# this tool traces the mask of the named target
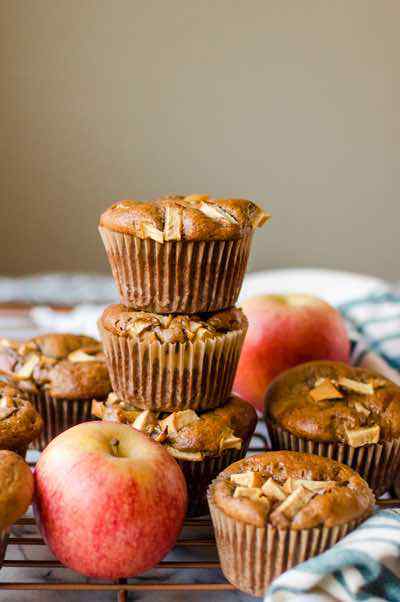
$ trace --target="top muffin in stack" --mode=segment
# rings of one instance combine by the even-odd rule
[[[120,295],[121,305],[110,306],[105,311],[99,323],[113,387],[120,397],[140,408],[166,412],[188,409],[207,409],[220,406],[229,396],[248,322],[241,310],[233,307],[237,301],[246,268],[253,231],[266,222],[269,216],[253,202],[242,199],[212,199],[205,195],[163,197],[147,202],[128,200],[114,204],[100,216],[100,231]]]
[[[120,295],[121,303],[131,308],[158,313],[193,313],[218,311],[236,304],[246,268],[253,231],[266,222],[269,216],[254,203],[243,199],[212,199],[205,195],[162,197],[149,202],[127,200],[114,204],[100,218],[100,231]]]

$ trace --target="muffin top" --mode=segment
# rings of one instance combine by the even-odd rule
[[[104,357],[100,343],[91,337],[69,334],[62,334],[55,333],[38,336],[22,343],[5,340],[0,341],[0,371],[4,374],[20,389],[30,393],[37,393],[41,390],[47,391],[55,398],[75,399],[96,397],[105,397],[111,390],[109,379]]]
[[[182,343],[189,341],[212,339],[218,338],[232,331],[247,329],[248,324],[247,319],[240,308],[233,308],[214,313],[195,315],[161,315],[147,312],[130,310],[126,306],[115,304],[107,307],[104,311],[100,320],[101,325],[107,330],[119,336],[135,338],[148,342],[173,343]]]
[[[239,239],[256,228],[261,226],[271,217],[253,202],[245,199],[213,199],[206,195],[193,195],[185,196],[173,195],[159,198],[150,201],[124,200],[114,204],[101,215],[100,226],[115,231],[132,235],[142,239],[150,238],[160,243],[169,241],[190,240],[188,241]]]
[[[31,403],[23,398],[23,392],[3,382],[0,382],[0,448],[11,449],[28,446],[31,442],[39,436],[43,422],[41,417]]]
[[[367,484],[358,474],[347,466],[327,458],[299,452],[277,451],[255,455],[236,462],[223,471],[211,485],[209,493],[217,507],[233,518],[263,528],[268,523],[279,529],[308,529],[321,525],[331,527],[366,517],[373,510],[374,496]]]
[[[254,408],[248,403],[236,396],[231,396],[224,405],[218,408],[200,413],[190,410],[158,414],[149,410],[141,410],[132,405],[119,399],[115,393],[111,393],[106,402],[93,401],[92,408],[93,415],[104,420],[129,424],[160,442],[165,444],[169,452],[179,460],[200,461],[209,456],[218,456],[228,449],[241,449],[244,440],[248,440],[255,430],[257,418]]]
[[[29,467],[21,457],[13,452],[2,450],[0,453],[0,531],[12,525],[20,516],[24,514],[30,504],[32,499],[34,486],[32,473]]]
[[[287,371],[274,380],[266,393],[266,415],[269,420],[297,436],[317,441],[336,442],[346,443],[353,447],[391,440],[400,436],[400,387],[379,375],[368,370],[337,362],[325,361],[317,361],[300,365]]]

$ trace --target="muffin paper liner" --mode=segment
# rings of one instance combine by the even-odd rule
[[[22,445],[12,445],[14,446],[7,445],[7,447],[2,447],[4,446],[0,445],[0,450],[7,450],[12,451],[16,453],[25,459],[28,448],[28,446],[26,445],[20,444]]]
[[[201,410],[209,409],[220,406],[231,393],[234,378],[246,330],[231,331],[219,338],[180,343],[143,342],[136,338],[118,336],[106,330],[99,323],[99,327],[113,390],[124,400],[129,401],[139,408],[170,412],[186,409]]]
[[[188,490],[188,504],[187,517],[196,517],[209,514],[209,510],[207,500],[207,491],[210,484],[218,475],[222,471],[231,464],[245,457],[253,432],[245,439],[243,439],[243,444],[241,450],[233,449],[228,449],[221,456],[205,458],[203,461],[194,461],[180,460],[175,458],[181,468],[185,478]]]
[[[31,443],[31,448],[42,451],[49,443],[52,439],[65,430],[82,422],[88,421],[92,419],[91,411],[92,399],[77,400],[63,399],[55,398],[45,391],[35,394],[30,394],[29,399],[41,416],[43,420],[43,426],[42,431],[38,438]]]
[[[395,480],[393,489],[394,489],[395,498],[396,497],[400,498],[400,474],[398,474],[396,479]]]
[[[208,499],[222,571],[229,582],[242,591],[257,596],[262,596],[271,582],[281,574],[295,566],[323,552],[334,545],[359,525],[366,517],[337,526],[331,528],[323,526],[298,531],[278,529],[269,524],[262,528],[239,521],[229,516],[214,504],[212,497],[212,491],[209,490]]]
[[[347,465],[360,474],[368,483],[374,494],[378,497],[387,491],[393,484],[400,468],[400,438],[385,442],[354,448],[346,444],[335,442],[318,442],[296,436],[284,429],[267,421],[268,430],[270,435],[273,449],[280,449],[304,452],[327,457]]]
[[[159,243],[149,238],[143,240],[135,236],[116,232],[100,227],[99,231],[103,241],[122,304],[136,309],[159,313],[185,313],[210,312],[234,306],[238,297],[246,269],[252,238],[252,232],[240,239],[221,241],[170,241]]]
[[[9,529],[4,529],[6,530],[0,530],[0,569],[1,569],[5,556],[6,552],[9,534]]]

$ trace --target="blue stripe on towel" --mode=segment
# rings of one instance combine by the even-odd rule
[[[300,597],[301,601],[307,602],[307,593],[321,596],[317,599],[322,600],[321,595],[325,592],[336,600],[373,601],[400,602],[400,581],[392,569],[398,561],[400,574],[400,514],[398,510],[381,510],[374,515],[330,550],[288,571],[275,580],[268,590],[265,602],[282,602]]]
[[[339,308],[348,323],[351,337],[355,336],[355,342],[352,351],[352,360],[359,366],[370,352],[376,352],[390,367],[400,370],[400,292],[388,291],[384,293],[372,295],[366,298],[362,298],[343,304]],[[363,351],[358,355],[358,343]]]
[[[375,295],[375,294],[368,297],[367,298],[363,297],[347,302],[343,304],[339,307],[340,310],[347,313],[349,311],[357,307],[366,305],[367,304],[371,305],[376,304],[380,304],[389,301],[393,301],[393,293],[389,292],[385,292],[380,294]]]

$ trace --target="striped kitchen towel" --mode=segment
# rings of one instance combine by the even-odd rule
[[[351,362],[356,365],[377,371],[400,385],[400,290],[393,288],[386,291],[371,295],[365,298],[358,299],[345,303],[338,308],[346,319],[353,344]]]
[[[377,512],[357,529],[325,553],[304,563],[285,573],[275,580],[267,592],[264,602],[331,602],[336,601],[351,602],[355,601],[372,602],[400,602],[400,510],[390,509]]]

